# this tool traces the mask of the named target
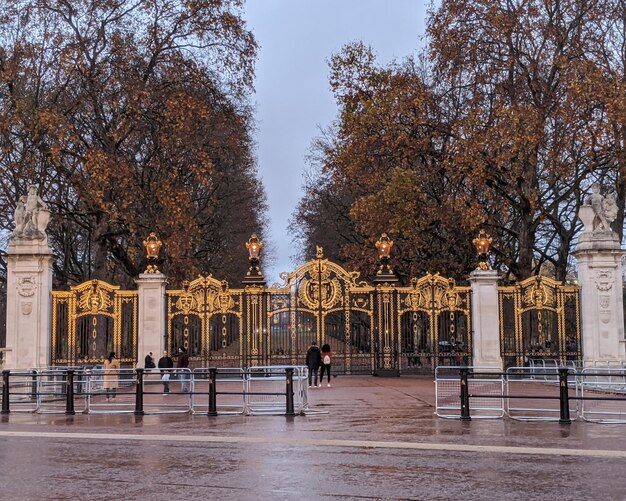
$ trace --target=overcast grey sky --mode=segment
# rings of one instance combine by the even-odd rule
[[[290,261],[294,251],[287,227],[289,219],[301,196],[302,175],[305,168],[305,159],[313,139],[319,134],[319,127],[326,128],[337,116],[337,108],[328,84],[328,59],[346,43],[360,40],[373,47],[379,61],[385,63],[414,54],[421,45],[428,0],[248,0],[245,7],[245,17],[260,46],[257,63],[256,86],[257,157],[260,173],[268,195],[270,236],[275,254],[274,264],[265,270],[269,284],[278,281],[278,274],[283,271],[292,271],[296,264]]]

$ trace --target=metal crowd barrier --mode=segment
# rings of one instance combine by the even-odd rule
[[[443,369],[448,372],[436,371],[436,414],[441,417],[464,419],[505,416],[519,420],[548,420],[568,424],[577,418],[593,422],[626,423],[626,369],[584,369],[579,372],[569,367],[512,367],[503,372],[498,368],[460,367]],[[500,401],[502,412],[495,411],[495,405],[485,405],[485,402]],[[498,394],[497,387],[499,383],[501,389]]]
[[[581,400],[580,414],[584,420],[592,422],[615,423],[626,423],[626,402],[619,395],[626,396],[626,370],[609,368],[599,369],[592,369],[588,368],[581,371],[579,382],[581,394],[585,398]],[[604,398],[607,394],[614,396],[610,399]]]
[[[473,416],[481,418],[498,418],[503,417],[505,412],[503,401],[500,397],[504,390],[504,378],[500,375],[492,375],[488,372],[495,369],[487,367],[473,367],[474,370],[484,371],[484,375],[467,381],[470,392],[480,392],[483,396],[475,400],[472,406]],[[438,366],[435,371],[436,405],[435,415],[447,418],[458,417],[461,405],[461,386],[462,382],[459,376],[460,366]]]
[[[105,369],[97,367],[92,369],[59,367],[40,370],[2,370],[1,413],[6,414],[14,412],[75,414],[76,412],[108,414],[119,413],[132,413],[137,415],[167,413],[204,413],[208,415],[229,414],[278,414],[291,415],[302,414],[308,409],[307,388],[308,369],[301,366],[266,366],[247,369],[220,368],[198,369]],[[168,376],[164,382],[163,374]]]

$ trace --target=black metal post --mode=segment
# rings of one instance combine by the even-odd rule
[[[75,415],[74,402],[74,370],[70,369],[67,371],[66,386],[66,408],[65,415]]]
[[[38,393],[37,388],[37,371],[32,369],[31,374],[31,397],[30,395],[31,400],[36,400],[38,395],[36,394]]]
[[[564,424],[571,424],[569,404],[568,372],[568,368],[562,367],[558,368],[559,374],[560,398],[559,397],[560,405],[560,416],[559,423]]]
[[[134,415],[144,415],[143,404],[143,398],[144,394],[143,385],[143,378],[144,368],[136,368],[136,393],[135,408]]]
[[[2,414],[6,414],[10,413],[10,409],[9,402],[10,398],[9,385],[10,370],[3,370],[2,373],[3,382],[2,397],[2,407],[0,413]]]
[[[286,372],[286,416],[295,416],[294,407],[293,377],[294,369],[293,367],[285,368]]]
[[[208,415],[211,416],[217,416],[216,393],[216,380],[217,368],[209,368],[209,392]]]
[[[468,380],[468,376],[469,370],[466,366],[460,369],[460,390],[461,412],[461,420],[471,420],[470,412],[469,393]]]

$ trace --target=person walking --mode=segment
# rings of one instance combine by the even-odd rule
[[[331,346],[327,343],[322,346],[321,353],[321,359],[320,382],[320,386],[324,385],[323,384],[324,373],[326,372],[327,376],[327,387],[331,387],[330,380],[331,376],[330,373],[332,358]]]
[[[154,357],[153,359],[153,354],[154,353],[150,352],[149,353],[145,358],[145,369],[150,369],[155,368]]]
[[[177,368],[183,370],[180,370],[181,392],[187,392],[187,378],[188,374],[186,369],[189,367],[189,358],[187,354],[187,350],[183,347],[179,347],[179,354],[177,362]]]
[[[114,352],[110,352],[108,357],[104,363],[104,367],[103,388],[104,388],[107,400],[115,397],[119,382],[119,375],[116,371],[120,370],[120,364],[116,357]]]
[[[170,390],[169,385],[171,374],[171,370],[174,366],[172,358],[168,356],[167,351],[163,351],[163,356],[159,359],[158,363],[158,367],[161,371],[161,378],[164,388],[164,395],[169,394]]]
[[[314,387],[318,387],[318,371],[322,360],[321,353],[317,345],[316,341],[313,341],[306,354],[306,364],[308,368],[309,372],[308,379],[308,385],[311,389],[312,378],[314,377]]]

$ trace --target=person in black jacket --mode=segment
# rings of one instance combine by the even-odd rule
[[[316,341],[312,341],[311,345],[306,354],[306,364],[308,368],[309,372],[308,380],[309,388],[311,387],[312,377],[314,377],[314,387],[318,387],[318,371],[322,360],[321,353],[317,345]]]
[[[158,364],[158,368],[161,369],[162,377],[161,375],[162,382],[164,386],[164,396],[170,393],[169,383],[171,375],[171,370],[174,366],[172,358],[168,356],[167,351],[163,351],[163,356],[159,359]]]
[[[145,357],[145,367],[146,369],[150,369],[155,368],[155,365],[152,352],[148,352],[150,353]]]

